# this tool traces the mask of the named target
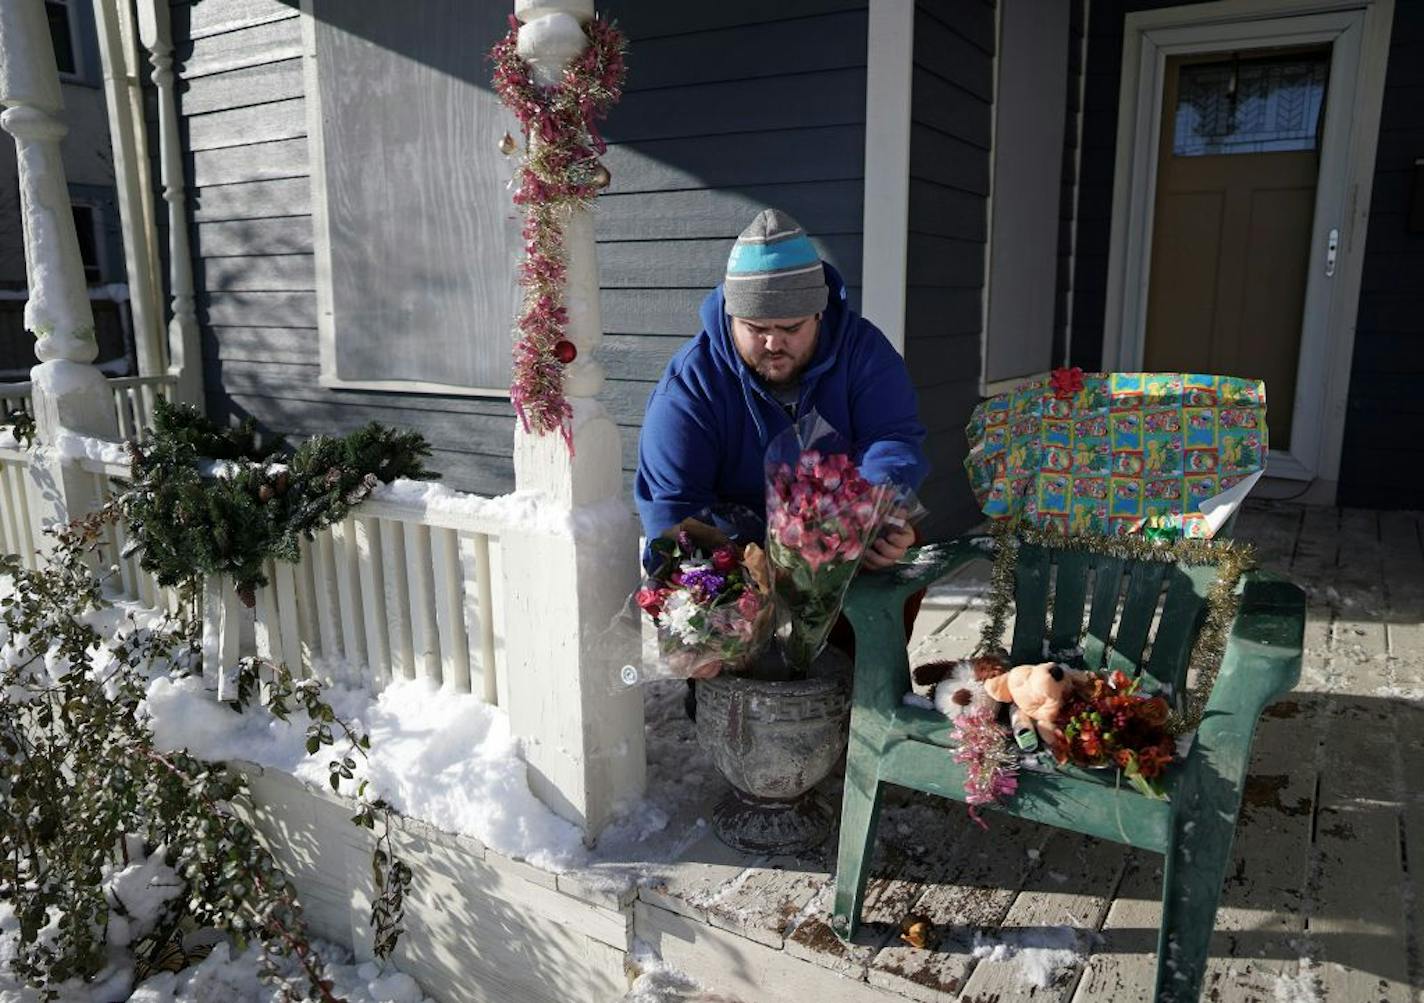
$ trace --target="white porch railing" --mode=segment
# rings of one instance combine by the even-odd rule
[[[33,408],[31,400],[31,384],[27,381],[12,383],[0,383],[0,420],[15,412],[33,413]]]
[[[252,653],[284,664],[299,678],[319,672],[340,684],[378,692],[393,678],[426,680],[452,693],[472,693],[492,704],[508,706],[505,648],[504,570],[501,535],[507,527],[499,518],[462,511],[433,511],[418,503],[368,499],[349,517],[302,542],[299,563],[268,562],[264,569],[270,585],[257,590],[255,610],[243,607],[230,580],[208,579],[203,586],[203,638],[205,671],[224,695],[223,669],[231,670],[239,658]],[[109,586],[118,596],[151,607],[178,610],[177,591],[162,587],[140,566],[138,554],[123,555],[130,541],[120,521],[101,549],[103,565],[116,569]],[[93,478],[96,505],[118,490],[129,475],[128,465],[83,458],[75,462]],[[26,452],[0,449],[0,488],[13,484],[21,500]],[[8,548],[12,539],[33,558],[33,530],[19,518],[7,521],[3,540]]]
[[[106,380],[112,393],[120,438],[127,439],[151,424],[157,400],[161,398],[170,402],[174,400],[177,377],[172,375],[111,378]],[[32,384],[27,382],[0,383],[0,419],[18,411],[33,415]]]
[[[173,375],[157,375],[136,377],[110,378],[108,382],[113,395],[120,438],[128,439],[151,424],[157,400],[161,398],[169,402],[173,402],[177,377]]]
[[[0,553],[19,555],[26,567],[33,568],[37,562],[36,554],[38,543],[31,514],[25,475],[28,464],[28,451],[0,443]]]

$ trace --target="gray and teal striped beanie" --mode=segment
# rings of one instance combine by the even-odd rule
[[[787,318],[808,316],[823,311],[828,301],[828,291],[820,258],[803,230],[792,217],[776,209],[767,208],[759,212],[735,243],[729,256],[724,285],[725,306],[728,316],[745,318]]]

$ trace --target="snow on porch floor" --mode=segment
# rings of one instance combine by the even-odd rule
[[[766,1000],[1136,1000],[1150,994],[1159,911],[1160,857],[991,813],[987,834],[969,822],[961,804],[904,792],[886,799],[862,932],[852,947],[841,946],[827,926],[835,859],[834,837],[818,852],[798,857],[747,857],[722,846],[705,822],[723,783],[697,747],[691,723],[682,715],[679,686],[649,690],[650,785],[676,807],[664,826],[657,818],[641,854],[636,840],[600,848],[595,868],[611,878],[635,872],[634,933],[669,964],[708,987],[751,1003]],[[1263,565],[1292,575],[1310,594],[1305,665],[1300,689],[1268,711],[1258,731],[1232,868],[1223,891],[1203,998],[1229,1001],[1413,999],[1424,984],[1417,909],[1424,859],[1424,690],[1424,560],[1420,515],[1312,508],[1262,502],[1243,512],[1236,535],[1255,541]],[[913,661],[961,655],[977,641],[985,565],[933,590],[912,639]],[[898,940],[900,919],[912,912],[930,916],[939,940],[931,949],[914,949]],[[823,793],[833,806],[838,796],[831,780]]]

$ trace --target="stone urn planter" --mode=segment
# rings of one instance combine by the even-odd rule
[[[780,680],[760,678],[756,666],[746,675],[725,672],[715,678],[698,681],[696,730],[699,743],[732,785],[732,791],[713,810],[714,831],[728,845],[748,853],[796,853],[819,847],[832,830],[832,819],[810,792],[831,771],[844,751],[847,742],[852,662],[843,652],[828,646],[812,665],[808,679]],[[773,662],[780,662],[774,650],[767,657]]]

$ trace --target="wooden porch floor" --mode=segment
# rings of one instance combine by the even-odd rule
[[[826,926],[835,843],[808,857],[745,858],[724,847],[707,829],[708,799],[722,783],[699,756],[691,730],[670,690],[650,717],[663,763],[653,765],[653,786],[685,785],[684,807],[658,835],[680,840],[671,863],[641,865],[633,931],[671,966],[742,1001],[975,1000],[1139,1000],[1149,996],[1159,912],[1160,857],[994,814],[987,833],[968,822],[962,805],[903,792],[884,810],[863,935],[852,949],[841,946]],[[1311,508],[1258,502],[1241,514],[1237,536],[1255,541],[1263,565],[1290,574],[1311,597],[1303,677],[1298,691],[1269,710],[1259,729],[1232,870],[1224,888],[1203,999],[1231,1001],[1421,999],[1424,975],[1418,914],[1424,853],[1424,552],[1421,514]],[[911,643],[915,662],[964,654],[978,638],[985,564],[933,590]],[[933,919],[940,939],[930,950],[900,943],[898,923],[912,911]],[[602,865],[618,871],[636,857]]]

